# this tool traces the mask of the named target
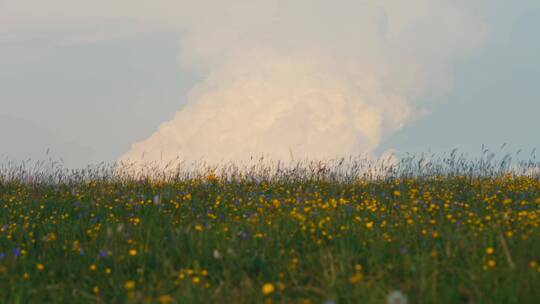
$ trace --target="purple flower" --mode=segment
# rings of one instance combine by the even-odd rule
[[[107,251],[103,249],[102,249],[100,250],[99,251],[99,257],[103,258],[107,256]]]
[[[239,234],[239,237],[244,240],[246,240],[249,236],[247,232],[243,231],[242,230]]]
[[[19,257],[21,254],[21,252],[19,248],[17,247],[12,250],[14,256]]]
[[[0,260],[4,259],[5,257],[5,253],[4,252],[0,252]]]

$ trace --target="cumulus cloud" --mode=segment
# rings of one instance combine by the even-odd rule
[[[184,64],[206,72],[208,77],[194,88],[187,103],[171,121],[163,123],[152,136],[136,144],[120,159],[124,161],[145,161],[165,163],[178,157],[188,161],[204,160],[213,163],[248,160],[262,155],[272,160],[321,159],[369,153],[376,148],[384,136],[401,128],[416,112],[414,100],[430,92],[443,89],[450,84],[446,70],[453,59],[477,46],[483,31],[481,23],[470,15],[464,7],[453,1],[430,1],[417,0],[404,2],[390,1],[234,1],[209,9],[211,2],[191,5],[192,14],[180,24],[186,35],[183,52],[180,57]]]
[[[176,114],[174,119],[161,125],[158,131],[148,139],[135,145],[125,158],[145,154],[145,159],[156,160],[171,160],[180,155],[192,160],[205,160],[211,162],[240,161],[263,155],[270,159],[281,160],[316,158],[325,158],[363,153],[376,147],[383,134],[399,129],[410,115],[411,108],[402,97],[385,91],[377,78],[370,73],[368,67],[355,66],[363,71],[359,76],[333,57],[305,52],[298,54],[278,54],[255,50],[256,54],[241,58],[233,58],[218,69],[212,71],[206,80],[195,88],[186,106]]]
[[[191,162],[202,160],[212,163],[228,161],[244,161],[263,155],[273,160],[316,159],[371,153],[385,136],[399,129],[418,113],[416,101],[424,96],[443,91],[451,85],[451,76],[448,70],[454,60],[478,46],[485,32],[482,22],[473,15],[465,1],[445,0],[340,0],[242,0],[220,1],[215,0],[181,1],[164,0],[148,1],[90,1],[83,3],[65,0],[33,1],[37,8],[24,0],[9,0],[12,10],[40,12],[42,18],[50,18],[56,23],[102,18],[135,20],[147,29],[173,29],[178,31],[182,49],[179,59],[184,68],[193,68],[207,77],[192,90],[187,102],[171,121],[165,122],[148,138],[137,143],[121,157],[120,161],[135,162],[155,162],[163,164],[178,158]]]

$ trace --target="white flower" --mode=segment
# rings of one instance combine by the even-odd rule
[[[213,251],[213,257],[216,259],[221,259],[222,256],[220,252],[216,249]]]
[[[394,290],[389,293],[387,297],[387,304],[406,304],[407,302],[407,298],[402,292],[398,290]]]
[[[117,225],[116,231],[117,233],[121,233],[123,231],[124,227],[124,225],[120,223],[120,224]]]
[[[228,249],[227,247],[227,253],[231,256],[235,257],[236,255],[235,251],[233,249],[229,247]]]

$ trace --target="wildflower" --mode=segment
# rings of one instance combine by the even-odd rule
[[[130,249],[129,251],[129,255],[132,256],[136,256],[137,254],[137,250],[135,249]]]
[[[367,229],[372,229],[374,224],[374,223],[375,222],[371,221],[365,224],[365,225]]]
[[[26,271],[23,275],[23,279],[27,280],[31,277],[30,276]]]
[[[207,176],[207,180],[210,182],[214,182],[218,180],[218,179],[217,175],[213,172],[210,172]]]
[[[222,257],[221,253],[216,249],[213,251],[213,257],[216,259],[221,259]]]
[[[164,295],[160,296],[158,300],[160,304],[169,304],[174,302],[174,298],[169,295]]]
[[[117,225],[116,231],[117,233],[121,233],[123,231],[124,227],[125,226],[121,223]]]
[[[89,268],[91,271],[95,271],[97,268],[97,266],[95,264],[91,264],[89,267]]]
[[[405,295],[400,291],[399,290],[395,290],[391,292],[390,292],[387,297],[387,304],[405,304],[407,303],[407,299]]]
[[[530,268],[534,269],[538,267],[538,262],[535,260],[531,260],[529,263]]]
[[[243,231],[239,232],[239,235],[242,240],[247,240],[249,236],[247,232]]]
[[[199,277],[195,276],[192,278],[192,283],[195,284],[199,284],[201,281]]]
[[[135,288],[135,281],[131,280],[129,280],[124,283],[124,288],[127,290],[131,290]]]
[[[201,225],[195,225],[195,227],[194,227],[196,231],[203,231],[203,226]]]
[[[496,261],[494,259],[490,259],[489,261],[488,259],[487,265],[488,267],[493,268],[496,266]]]
[[[108,275],[112,273],[112,270],[110,268],[106,268],[105,271],[106,274]]]
[[[494,252],[494,248],[492,247],[488,247],[487,249],[486,247],[485,253],[488,255],[492,255]]]
[[[100,250],[99,251],[99,257],[103,258],[107,256],[107,251],[103,249],[102,249]]]
[[[356,284],[362,280],[363,278],[363,277],[362,273],[355,273],[355,274],[349,277],[349,283],[354,285],[355,284]]]
[[[262,287],[261,292],[262,290],[263,295],[268,295],[274,292],[275,290],[275,286],[271,283],[265,283]]]
[[[99,290],[100,291],[98,286],[94,286],[92,289],[92,292],[95,294],[99,294]]]
[[[39,263],[37,264],[36,265],[36,269],[40,271],[44,270],[44,268],[45,268],[43,264]]]
[[[56,234],[51,232],[52,233],[49,233],[46,237],[46,241],[55,241],[56,239]]]

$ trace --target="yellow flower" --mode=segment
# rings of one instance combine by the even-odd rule
[[[110,275],[112,271],[110,268],[107,268],[106,267],[105,272],[108,276],[109,273]]]
[[[489,261],[488,259],[487,265],[491,268],[495,267],[496,265],[496,261],[492,259],[490,259]]]
[[[494,248],[492,247],[488,247],[487,249],[486,247],[485,253],[488,255],[492,255],[494,252]]]
[[[195,228],[196,231],[203,231],[203,226],[201,225],[196,225]]]
[[[136,256],[137,254],[137,253],[136,249],[130,249],[129,251],[129,255],[132,256]]]
[[[192,283],[195,284],[199,284],[201,280],[200,279],[199,277],[195,276],[192,278]]]
[[[95,294],[99,294],[99,287],[95,286],[94,288],[93,286],[92,292]]]
[[[372,229],[374,225],[374,222],[372,221],[365,224],[365,225],[367,229]]]
[[[529,263],[530,268],[534,268],[533,269],[537,268],[538,264],[539,263],[535,260],[531,260]]]
[[[163,295],[159,297],[159,303],[162,304],[169,304],[174,302],[174,298],[169,295]]]
[[[207,179],[209,182],[213,182],[218,180],[218,179],[217,175],[213,172],[211,172],[207,175]]]
[[[91,271],[95,271],[97,267],[95,264],[91,264],[89,267],[89,268]]]
[[[40,263],[39,262],[36,266],[36,269],[40,271],[44,270],[44,265]]]
[[[129,280],[124,283],[124,288],[127,290],[131,290],[135,288],[135,281],[131,280]]]
[[[263,295],[268,295],[274,292],[275,290],[275,286],[271,283],[265,283],[262,287],[262,291]]]
[[[361,273],[357,273],[355,274],[350,277],[349,278],[349,283],[351,284],[355,284],[359,282],[363,279],[363,275]]]
[[[23,275],[23,277],[26,281],[27,280],[31,277],[30,276],[29,274],[25,272]]]

